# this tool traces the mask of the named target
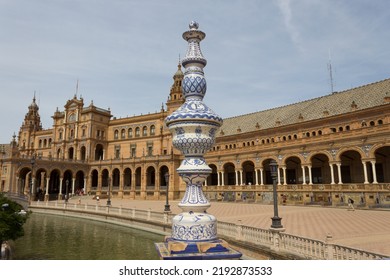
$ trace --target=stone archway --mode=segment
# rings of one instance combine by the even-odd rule
[[[119,188],[120,184],[120,172],[118,168],[115,168],[112,172],[112,187]]]
[[[165,166],[165,165],[161,167],[160,170],[160,189],[164,189],[165,191],[167,184],[167,183],[165,179],[165,174],[168,173],[169,175],[169,170],[167,166]],[[161,188],[162,187],[163,185],[163,188]]]
[[[97,188],[98,186],[98,172],[95,168],[93,171],[92,169],[91,176],[91,187],[93,188]]]
[[[104,150],[103,145],[99,144],[97,144],[95,150],[95,160],[103,160],[104,158]]]
[[[375,165],[377,181],[379,183],[390,183],[390,146],[384,146],[375,150],[375,159],[376,163]],[[372,173],[371,171],[371,175],[372,177]]]
[[[210,164],[209,166],[211,169],[212,170],[210,175],[208,176],[207,181],[207,185],[212,186],[217,186],[218,184],[218,173],[217,166],[213,164]]]
[[[286,183],[289,184],[301,184],[303,183],[305,178],[303,178],[302,170],[301,165],[301,160],[299,157],[295,156],[291,156],[291,157],[286,158],[285,162],[286,168]]]
[[[322,153],[316,153],[318,154],[315,154],[310,158],[311,164],[312,184],[330,184],[331,182],[331,178],[329,160],[328,156]]]
[[[360,153],[354,150],[348,150],[343,152],[340,156],[341,166],[341,181],[344,183],[364,183],[364,173],[362,161]]]
[[[234,164],[230,162],[229,162],[225,164],[223,168],[224,170],[224,181],[225,185],[235,185],[236,183],[236,172]]]
[[[141,174],[142,169],[143,168],[139,167],[136,169],[135,176],[135,188],[136,190],[140,190],[141,189],[141,185],[142,173]]]
[[[154,190],[156,185],[156,175],[155,168],[153,166],[149,166],[146,170],[146,189],[149,190]]]
[[[251,161],[246,161],[242,163],[243,175],[243,181],[242,183],[246,185],[251,185],[255,183],[255,167],[253,162]]]
[[[60,171],[57,169],[50,171],[49,188],[49,200],[56,199],[54,200],[58,199],[58,197],[60,189]]]
[[[75,190],[76,194],[84,194],[86,190],[84,185],[84,181],[85,175],[84,177],[84,172],[80,170],[76,173],[75,182]]]
[[[127,189],[131,189],[132,181],[132,172],[130,168],[125,168],[124,173],[124,188]]]

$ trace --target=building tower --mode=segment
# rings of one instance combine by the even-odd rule
[[[29,106],[23,122],[19,132],[19,138],[20,148],[24,155],[28,156],[29,155],[33,155],[34,148],[34,144],[35,132],[42,130],[42,126],[39,113],[39,108],[36,102],[35,94],[34,93],[33,101]]]
[[[183,38],[189,43],[186,55],[182,62],[185,71],[182,85],[182,89],[185,100],[183,105],[166,118],[165,122],[172,134],[172,145],[183,153],[184,157],[177,171],[186,184],[186,191],[179,205],[183,212],[174,217],[172,223],[172,236],[167,243],[169,253],[174,255],[166,258],[240,258],[241,254],[228,248],[226,242],[217,239],[217,219],[212,215],[207,213],[210,204],[202,190],[202,186],[211,172],[211,168],[207,164],[204,158],[204,154],[213,147],[215,142],[216,132],[222,124],[222,118],[212,111],[203,101],[207,88],[203,70],[207,62],[200,49],[200,41],[205,38],[205,33],[199,30],[197,22],[192,21],[189,26],[189,30],[183,33]],[[186,254],[196,254],[191,257]]]
[[[167,103],[167,110],[170,115],[172,113],[182,105],[184,101],[182,91],[182,83],[184,75],[181,69],[181,65],[179,60],[178,68],[176,72],[173,77],[174,82],[172,86],[171,87],[170,92]]]

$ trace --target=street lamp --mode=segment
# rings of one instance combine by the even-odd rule
[[[278,204],[277,185],[276,181],[277,177],[277,172],[278,166],[275,160],[271,160],[269,165],[270,167],[271,175],[273,183],[273,195],[274,213],[274,217],[270,218],[272,219],[272,222],[271,229],[275,229],[279,230],[284,228],[283,227],[281,223],[281,219],[278,215]]]
[[[66,204],[68,201],[68,191],[69,183],[69,179],[66,179],[66,183],[65,181],[66,185],[66,189],[65,202]]]
[[[170,176],[168,172],[166,172],[164,176],[165,177],[166,187],[166,202],[164,210],[164,212],[171,212],[170,207],[168,199],[169,182],[169,178]]]

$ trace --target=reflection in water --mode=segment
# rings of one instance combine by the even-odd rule
[[[26,233],[23,237],[16,240],[13,251],[13,259],[26,260],[38,259],[43,260],[121,260],[132,259],[136,260],[159,259],[154,243],[163,241],[163,236],[139,230],[110,224],[83,219],[52,215],[33,213],[29,218],[24,227]]]

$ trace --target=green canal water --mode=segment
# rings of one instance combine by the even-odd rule
[[[157,260],[159,259],[154,243],[163,241],[164,237],[160,235],[126,227],[84,219],[44,214],[32,213],[24,227],[25,235],[14,242],[12,253],[12,259],[17,260]]]

